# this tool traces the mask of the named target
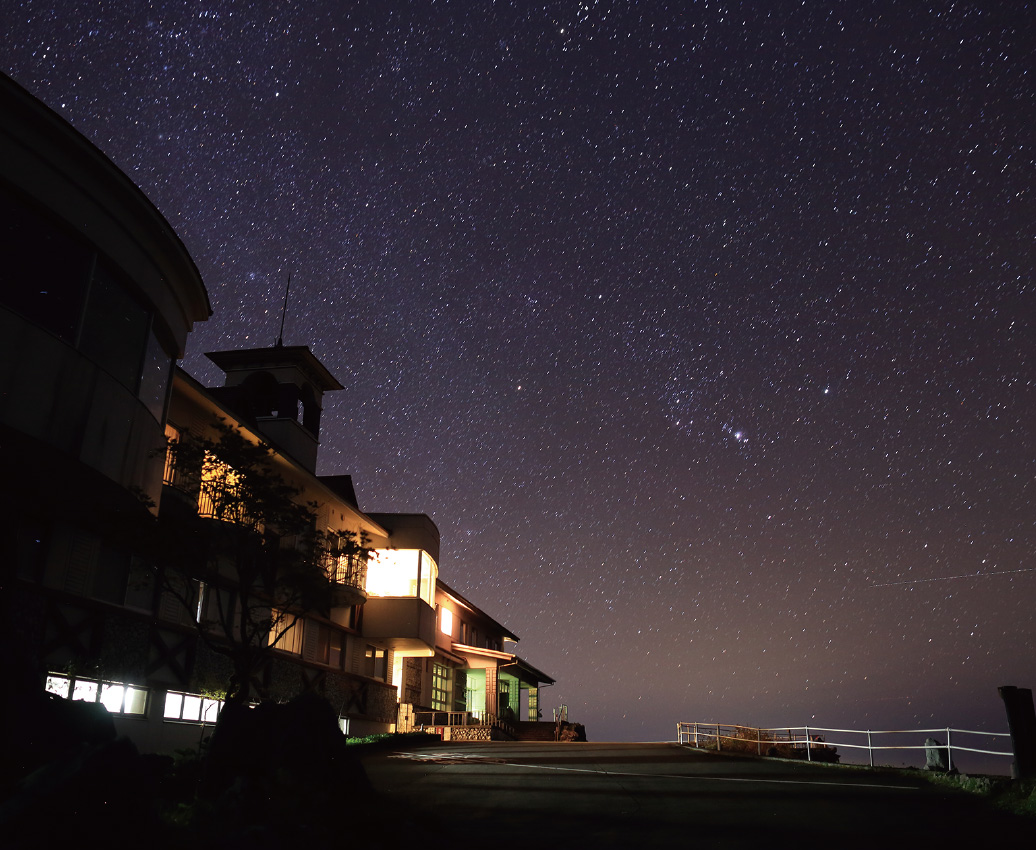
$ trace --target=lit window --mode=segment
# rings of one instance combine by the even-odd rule
[[[276,649],[298,655],[302,654],[303,642],[303,633],[304,627],[302,618],[275,609],[272,613],[272,620],[268,638],[269,645]]]
[[[164,718],[169,719],[180,719],[182,711],[183,694],[175,692],[168,692],[166,696],[164,711]]]
[[[202,709],[201,713],[203,722],[209,723],[213,723],[217,720],[218,715],[224,704],[222,701],[209,698],[203,698],[202,703]]]
[[[222,700],[205,697],[199,694],[194,694],[171,691],[167,692],[163,716],[168,720],[177,720],[189,722],[215,723],[224,704]]]
[[[437,565],[427,552],[420,550],[420,581],[419,596],[430,605],[434,605],[435,586],[437,578]]]
[[[147,691],[142,688],[130,685],[104,684],[100,688],[100,703],[114,714],[143,714],[147,701]]]
[[[170,485],[174,485],[177,481],[175,462],[175,454],[171,445],[167,447],[163,475],[163,484]],[[181,430],[170,424],[165,424],[165,436],[168,444],[178,443],[182,435]]]
[[[183,708],[182,719],[197,721],[201,719],[202,697],[188,694],[183,697]]]
[[[432,708],[436,710],[451,710],[451,668],[436,662],[433,667],[432,702]]]
[[[147,696],[147,689],[115,682],[108,682],[54,674],[50,674],[46,681],[46,691],[74,701],[100,702],[110,713],[117,714],[142,716],[146,714]]]
[[[72,701],[84,701],[97,702],[98,683],[94,681],[82,679],[76,679],[73,684]]]
[[[240,475],[227,464],[206,453],[202,469],[199,496],[199,516],[237,523],[244,523],[243,504],[239,493]]]
[[[46,681],[46,691],[66,699],[68,698],[71,684],[70,680],[63,676],[49,675]]]
[[[367,596],[380,597],[420,597],[430,605],[434,605],[434,589],[437,576],[437,565],[426,551],[414,549],[378,550],[368,565],[366,586]]]
[[[443,607],[440,612],[440,630],[443,634],[452,636],[453,630],[453,612]]]

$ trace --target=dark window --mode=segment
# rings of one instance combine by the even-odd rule
[[[41,522],[24,521],[14,530],[13,541],[13,555],[18,576],[29,581],[38,581],[41,576],[49,535],[49,529]]]
[[[382,680],[386,680],[387,668],[387,655],[386,650],[372,646],[368,646],[366,650],[366,675],[370,677]]]
[[[129,580],[130,568],[130,555],[126,552],[102,544],[93,583],[93,598],[120,605],[125,602]]]
[[[138,396],[158,422],[162,420],[165,408],[173,359],[152,331],[149,335]]]
[[[148,333],[149,318],[148,311],[130,295],[125,286],[106,268],[99,263],[90,288],[79,349],[129,389],[136,392]]]
[[[300,395],[300,400],[302,408],[302,425],[315,436],[319,433],[320,411],[313,388],[307,385],[302,388]]]
[[[48,330],[67,342],[74,344],[91,266],[93,253],[86,242],[67,229],[54,223],[34,206],[26,204],[5,190],[0,189],[0,302],[35,324]]]
[[[52,217],[36,205],[0,187],[0,303],[72,345],[139,397],[158,420],[162,416],[173,358],[150,332],[151,314],[145,303],[136,297],[133,283],[97,254],[91,245],[72,229]]]
[[[278,403],[279,386],[273,375],[265,370],[249,375],[242,383],[242,388],[250,413],[257,417],[272,417]]]
[[[467,681],[467,674],[463,668],[455,668],[454,673],[455,675],[453,691],[454,696],[452,709],[455,711],[464,711],[468,710]]]
[[[328,664],[333,667],[339,669],[342,667],[342,662],[344,655],[345,635],[339,632],[335,631],[330,633],[329,655]]]
[[[306,660],[324,664],[328,663],[331,638],[332,634],[326,625],[310,620],[305,620],[303,655]]]

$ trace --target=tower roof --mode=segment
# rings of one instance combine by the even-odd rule
[[[265,348],[251,349],[240,349],[205,353],[207,357],[226,373],[291,367],[295,367],[307,377],[320,392],[342,390],[343,386],[338,381],[316,357],[307,346],[274,346]]]

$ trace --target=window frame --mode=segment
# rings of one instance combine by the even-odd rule
[[[44,685],[46,692],[73,702],[87,702],[103,705],[108,712],[115,717],[146,718],[151,700],[151,689],[130,683],[92,677],[81,677],[74,674],[51,671],[47,674]],[[116,688],[121,688],[122,692],[118,710],[113,710],[105,699],[106,691],[109,695]],[[143,695],[142,703],[138,709],[127,710],[127,701],[139,694]],[[66,683],[63,689],[58,686],[59,681]]]
[[[163,704],[163,722],[183,723],[201,725],[211,725],[216,723],[220,714],[225,706],[225,700],[207,696],[197,693],[170,690],[166,692]],[[198,717],[185,717],[184,712],[189,700],[192,704],[197,703],[198,711]],[[179,705],[173,717],[170,710],[171,700],[179,698]],[[206,716],[215,708],[215,712],[211,717]]]

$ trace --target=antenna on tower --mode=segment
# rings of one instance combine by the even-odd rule
[[[283,331],[288,301],[288,296],[290,288],[291,274],[289,273],[286,286],[279,333],[276,345],[278,347],[283,347]]]

